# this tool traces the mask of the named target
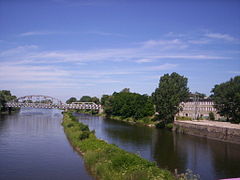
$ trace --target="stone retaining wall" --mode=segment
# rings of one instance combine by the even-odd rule
[[[227,127],[223,127],[215,126],[211,124],[201,124],[196,122],[186,121],[176,121],[174,122],[173,131],[180,133],[192,135],[209,138],[212,139],[229,142],[240,144],[240,130],[239,128]]]

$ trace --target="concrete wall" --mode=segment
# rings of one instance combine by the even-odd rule
[[[235,143],[240,144],[240,129],[227,127],[218,127],[210,125],[205,125],[189,123],[181,121],[175,121],[174,124],[173,131],[177,131],[175,132],[186,134],[198,136],[200,137],[204,137],[208,138],[222,141]]]

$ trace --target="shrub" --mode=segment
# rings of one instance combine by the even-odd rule
[[[167,125],[166,123],[166,128],[170,130],[172,130],[173,126],[173,123],[168,123]]]
[[[156,125],[157,128],[165,128],[165,122],[163,121],[159,121]]]
[[[84,131],[80,134],[79,139],[81,140],[85,140],[83,139],[89,138],[90,132],[88,131]]]
[[[209,120],[215,120],[215,116],[213,112],[209,112]]]

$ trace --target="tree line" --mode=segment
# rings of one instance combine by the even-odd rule
[[[153,121],[157,121],[162,122],[163,126],[174,121],[175,115],[181,110],[180,103],[186,101],[191,97],[196,96],[201,99],[205,98],[207,96],[205,94],[196,92],[194,94],[189,91],[187,78],[175,72],[171,74],[166,74],[161,77],[160,78],[158,86],[150,97],[146,94],[142,95],[137,93],[130,92],[129,88],[126,88],[119,92],[115,92],[111,95],[103,95],[100,102],[98,98],[88,96],[84,96],[78,101],[86,101],[100,103],[104,107],[104,111],[106,115],[111,116],[118,116],[124,118],[132,118],[137,121],[143,118],[149,118]],[[214,102],[214,106],[217,110],[219,114],[227,118],[227,122],[228,121],[235,123],[240,123],[240,76],[236,76],[228,81],[214,86],[211,92],[212,93],[209,98]],[[77,98],[71,98],[66,102],[69,103],[72,101],[77,101]]]
[[[104,108],[105,115],[114,116],[118,116],[124,118],[131,118],[136,121],[144,118],[148,118],[152,121],[157,121],[162,122],[163,125],[174,122],[174,116],[181,110],[179,106],[181,102],[186,101],[192,96],[187,85],[188,81],[186,77],[182,76],[175,72],[171,74],[166,74],[161,77],[160,78],[158,86],[150,97],[146,94],[142,95],[137,93],[130,92],[130,91],[127,87],[120,92],[115,92],[111,95],[102,95],[101,100],[97,97],[83,96],[79,99],[72,97],[65,102],[69,104],[73,102],[93,102],[97,104],[101,104]],[[227,121],[235,123],[240,123],[240,76],[236,76],[228,81],[220,84],[215,85],[211,92],[212,93],[210,97],[214,102],[214,106],[217,110],[220,115],[226,117]],[[16,99],[16,96],[12,95],[10,91],[6,90],[0,90],[0,111],[6,111],[6,102]],[[196,93],[197,97],[203,98],[207,95],[200,93]]]
[[[82,96],[78,101],[76,97],[72,97],[67,100],[66,103],[69,104],[73,103],[74,102],[93,102],[97,104],[100,104],[100,102],[99,98],[98,98],[94,96],[95,97],[86,96]]]

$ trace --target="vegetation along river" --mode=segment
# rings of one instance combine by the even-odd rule
[[[68,142],[61,125],[62,119],[61,111],[48,109],[37,109],[23,108],[21,111],[11,115],[0,115],[0,179],[83,179],[85,180],[92,179],[85,167],[83,160]],[[177,169],[182,172],[189,168],[195,173],[200,174],[201,179],[212,180],[220,178],[235,177],[240,177],[240,145],[228,143],[186,135],[175,134],[169,131],[146,127],[126,124],[126,123],[89,115],[76,114],[75,114],[81,122],[89,125],[91,130],[95,130],[97,137],[105,140],[110,143],[113,143],[130,152],[136,153],[145,158],[156,162],[160,167],[167,168],[173,171]]]
[[[167,168],[172,171],[177,168],[179,172],[183,172],[187,169],[191,169],[195,174],[199,174],[202,180],[213,180],[221,178],[240,177],[240,145],[217,141],[188,135],[176,134],[166,130],[151,128],[142,126],[130,125],[126,123],[95,116],[79,114],[75,113],[79,120],[85,124],[89,125],[90,129],[95,131],[97,137],[111,143],[115,144],[121,148],[131,152],[136,153],[149,160],[157,162],[160,167]]]

